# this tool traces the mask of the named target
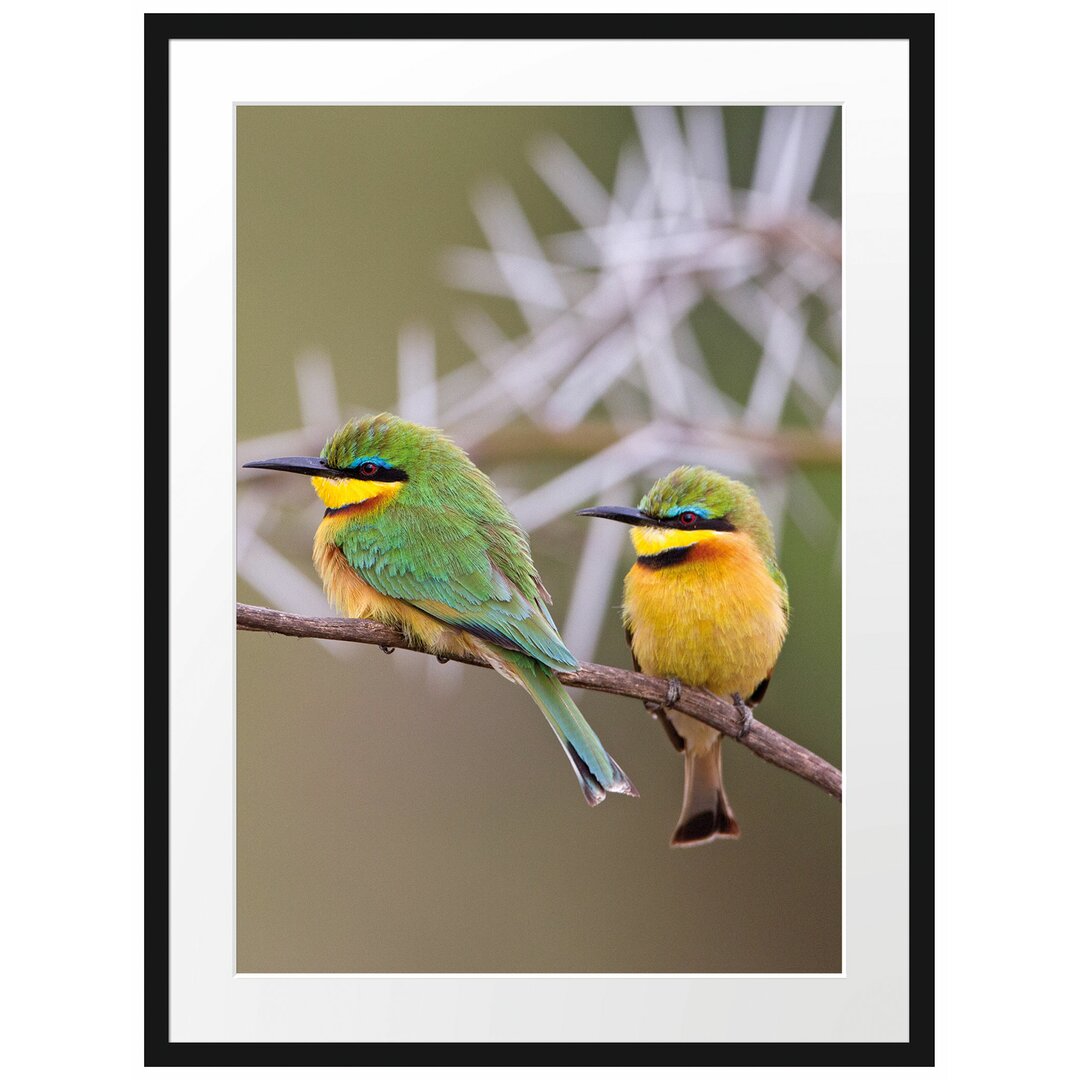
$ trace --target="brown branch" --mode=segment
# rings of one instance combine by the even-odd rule
[[[755,720],[745,736],[738,738],[743,724],[734,705],[702,689],[684,686],[678,701],[678,709],[738,741],[760,757],[809,781],[837,799],[842,798],[842,774],[834,766],[778,732]],[[367,620],[303,616],[237,603],[237,627],[246,630],[271,632],[287,636],[345,641],[420,652],[424,651],[409,643],[401,633],[385,625]],[[557,674],[563,684],[649,701],[663,701],[668,691],[668,680],[601,665],[583,663],[577,672]],[[488,668],[483,660],[460,659],[460,662]]]

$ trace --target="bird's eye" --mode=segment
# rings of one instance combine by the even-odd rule
[[[679,514],[679,522],[685,525],[690,525],[699,520],[699,515],[692,511],[685,511]]]
[[[379,466],[372,462],[365,462],[359,467],[358,472],[362,475],[368,477],[373,477],[379,472]]]

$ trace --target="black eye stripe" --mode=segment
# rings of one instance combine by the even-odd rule
[[[384,482],[404,481],[408,479],[408,475],[405,470],[392,467],[380,466],[373,462],[365,462],[353,469],[343,470],[343,474],[369,480]]]
[[[695,515],[695,519],[691,522],[683,522],[681,512],[679,515],[659,519],[659,524],[663,527],[689,531],[698,530],[727,531],[735,531],[735,527],[728,519],[726,515],[716,518],[705,518]]]
[[[397,481],[403,482],[409,479],[408,473],[402,469],[386,466],[380,466],[373,462],[364,462],[353,468],[329,466],[332,475],[344,479],[358,479],[389,483]],[[369,470],[374,466],[374,471]]]

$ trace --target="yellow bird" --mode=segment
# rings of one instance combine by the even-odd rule
[[[683,466],[657,481],[636,508],[600,506],[578,511],[582,515],[608,518],[632,525],[631,536],[637,558],[625,579],[623,620],[637,671],[671,680],[666,707],[655,710],[673,743],[685,757],[683,809],[671,842],[673,846],[700,844],[721,837],[738,838],[739,830],[722,784],[720,732],[674,709],[682,683],[703,687],[720,696],[729,696],[743,717],[745,734],[753,718],[749,708],[762,700],[787,633],[789,611],[786,581],[776,562],[772,528],[753,491],[745,485],[700,466]]]

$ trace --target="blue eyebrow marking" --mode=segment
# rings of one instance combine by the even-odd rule
[[[384,468],[391,468],[390,463],[381,457],[369,456],[356,458],[347,468],[354,469],[365,463],[372,463]]]
[[[670,517],[674,517],[686,512],[692,512],[705,519],[709,519],[711,516],[708,510],[698,504],[685,506],[677,506],[671,509],[666,516]]]

